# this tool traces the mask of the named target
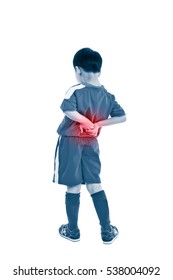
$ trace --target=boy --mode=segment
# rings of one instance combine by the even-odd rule
[[[76,53],[73,59],[73,65],[75,70],[76,78],[79,84],[72,87],[68,90],[62,103],[61,108],[65,115],[64,119],[59,126],[57,131],[59,135],[58,143],[56,148],[55,157],[55,162],[54,177],[53,181],[67,186],[67,190],[65,198],[66,209],[68,224],[62,225],[59,229],[59,234],[66,239],[73,241],[80,241],[80,231],[78,227],[78,213],[79,209],[81,184],[86,184],[86,187],[92,198],[93,202],[101,227],[101,236],[104,244],[108,244],[112,243],[118,235],[118,229],[110,224],[109,212],[109,208],[106,195],[101,185],[100,175],[101,165],[99,155],[99,148],[97,138],[102,127],[123,122],[126,120],[125,112],[115,100],[115,96],[111,94],[100,84],[99,79],[102,63],[102,58],[99,53],[89,48],[83,48]]]

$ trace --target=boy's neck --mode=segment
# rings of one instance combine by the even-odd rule
[[[99,80],[98,81],[92,80],[93,81],[90,80],[88,81],[86,81],[82,84],[87,84],[95,86],[99,86],[98,87],[102,85],[100,83]]]
[[[84,84],[88,84],[96,86],[101,86],[100,82],[98,76],[99,78],[99,73],[88,73],[84,75],[82,75],[82,80],[80,81]]]

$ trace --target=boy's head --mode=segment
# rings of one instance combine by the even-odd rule
[[[102,63],[102,59],[101,55],[97,52],[92,50],[93,49],[87,48],[82,48],[75,54],[73,60],[73,64],[74,68],[79,67],[80,67],[86,72],[99,73],[101,70]]]

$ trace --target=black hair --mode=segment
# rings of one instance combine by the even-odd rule
[[[93,49],[87,48],[82,48],[74,55],[73,62],[73,66],[75,67],[77,66],[82,68],[83,70],[87,72],[91,72],[95,73],[100,72],[102,64],[102,59],[101,55],[97,52],[92,50]]]

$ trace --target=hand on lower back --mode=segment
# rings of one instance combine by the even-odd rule
[[[99,126],[96,124],[93,125],[95,126],[91,129],[92,128],[86,129],[85,130],[87,133],[88,134],[91,136],[96,137],[98,134]]]

